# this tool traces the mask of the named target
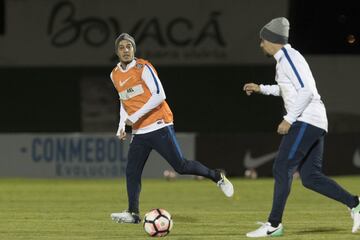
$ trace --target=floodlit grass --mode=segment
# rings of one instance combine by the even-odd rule
[[[111,221],[109,213],[124,210],[127,206],[127,201],[124,180],[48,180],[26,179],[0,179],[0,240],[7,240],[30,239],[44,240],[64,239],[68,240],[113,239],[147,239],[141,224],[137,225],[129,224],[117,224]],[[240,179],[232,179],[235,186],[235,196],[230,199],[226,198],[218,188],[211,181],[199,181],[187,179],[168,182],[164,180],[144,180],[141,198],[141,208],[142,214],[153,208],[164,208],[172,214],[174,222],[173,231],[165,238],[172,239],[245,239],[245,233],[256,228],[255,221],[266,221],[271,206],[273,186],[273,179],[248,180]],[[297,179],[293,184],[292,192],[289,198],[283,221],[285,228],[285,235],[282,239],[360,239],[360,232],[356,234],[351,234],[352,220],[345,206],[305,189]],[[353,193],[360,193],[360,177],[338,177],[334,179]]]

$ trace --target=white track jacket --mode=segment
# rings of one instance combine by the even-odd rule
[[[286,113],[284,119],[291,124],[297,121],[305,122],[325,130],[326,132],[328,129],[328,124],[325,107],[317,90],[315,81],[310,70],[309,66],[303,56],[296,50],[291,47],[290,44],[286,44],[282,49],[277,52],[274,56],[277,62],[276,69],[276,75],[275,80],[278,85],[260,85],[260,93],[267,95],[281,96],[284,102]]]

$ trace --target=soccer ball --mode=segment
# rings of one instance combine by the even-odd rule
[[[172,221],[170,213],[163,209],[154,209],[149,212],[145,214],[144,221],[144,229],[150,236],[155,237],[162,237],[168,235],[171,230],[173,226],[173,221]]]

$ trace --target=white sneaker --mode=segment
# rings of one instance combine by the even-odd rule
[[[254,237],[252,238],[259,237],[263,237],[274,236],[272,237],[278,236],[282,236],[284,231],[283,225],[280,223],[278,227],[275,228],[271,226],[271,225],[269,222],[265,223],[259,222],[256,224],[260,224],[262,226],[257,229],[257,230],[250,232],[245,235],[248,237]]]
[[[352,234],[353,233],[357,232],[360,228],[360,205],[359,203],[357,207],[351,209],[351,216],[353,220]],[[360,201],[360,198],[359,199]]]
[[[112,220],[118,223],[140,223],[141,221],[141,220],[138,214],[134,213],[130,213],[131,212],[127,211],[128,210],[118,213],[112,213],[111,216]]]
[[[220,172],[221,179],[217,182],[217,186],[220,187],[220,188],[227,197],[232,197],[234,193],[234,189],[232,183],[228,180],[223,172]]]

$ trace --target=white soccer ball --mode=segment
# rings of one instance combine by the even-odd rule
[[[144,215],[144,229],[150,236],[155,237],[161,237],[165,236],[169,234],[173,226],[173,222],[170,213],[163,209],[154,209]]]

